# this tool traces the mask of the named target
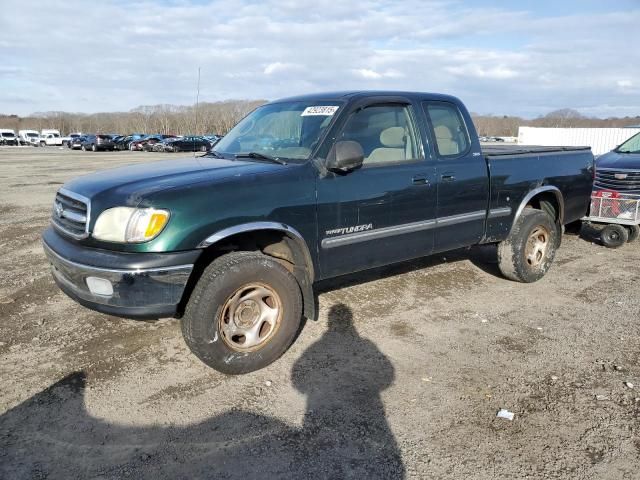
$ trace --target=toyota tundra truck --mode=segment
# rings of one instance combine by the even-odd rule
[[[43,243],[57,286],[78,303],[109,315],[140,319],[180,317],[183,336],[191,351],[208,366],[231,375],[260,369],[280,357],[294,340],[304,318],[315,319],[314,284],[326,279],[477,244],[497,244],[498,268],[508,280],[534,283],[546,274],[560,245],[563,225],[580,220],[588,210],[592,188],[594,159],[589,148],[500,146],[482,150],[468,111],[458,98],[437,94],[397,92],[343,92],[292,97],[260,106],[238,123],[209,153],[198,157],[140,164],[98,172],[69,181],[56,193],[50,227],[43,232]]]

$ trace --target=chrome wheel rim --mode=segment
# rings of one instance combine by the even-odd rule
[[[250,283],[237,290],[225,301],[218,320],[218,327],[221,337],[227,346],[237,351],[250,351],[263,347],[273,337],[281,322],[282,312],[282,304],[279,296],[273,289],[266,285],[258,283]]]
[[[528,239],[525,250],[525,258],[529,266],[533,267],[537,267],[545,260],[550,238],[550,233],[544,226],[538,226],[533,229]]]

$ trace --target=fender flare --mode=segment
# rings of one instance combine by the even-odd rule
[[[209,247],[229,237],[242,233],[248,233],[254,231],[262,231],[269,230],[283,232],[294,241],[304,257],[305,265],[294,268],[294,274],[299,284],[303,298],[304,310],[304,316],[309,319],[315,320],[317,315],[315,298],[312,287],[315,277],[314,264],[307,244],[303,237],[295,228],[280,222],[274,222],[258,221],[241,224],[225,228],[214,233],[206,238],[198,244],[197,248],[204,249]]]
[[[556,186],[542,186],[533,189],[525,195],[516,211],[513,221],[513,225],[514,225],[531,199],[542,193],[549,192],[554,194],[558,202],[559,207],[558,216],[558,222],[563,226],[564,214],[564,199],[561,191]]]

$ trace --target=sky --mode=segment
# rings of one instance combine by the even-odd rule
[[[66,0],[62,2],[18,0],[0,0],[0,113],[26,115],[34,112],[55,111],[85,112],[126,111],[141,105],[173,104],[188,105],[195,103],[198,71],[201,67],[200,99],[205,102],[232,99],[274,99],[302,93],[354,89],[363,90],[386,89],[447,93],[461,98],[472,112],[532,118],[560,108],[573,108],[588,116],[640,116],[640,0],[557,0],[553,1],[417,0],[396,1],[384,0],[276,0],[172,1]]]

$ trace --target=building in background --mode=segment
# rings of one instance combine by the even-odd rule
[[[518,129],[518,144],[525,145],[552,146],[590,146],[594,155],[601,155],[615,148],[626,140],[640,131],[640,126],[617,128],[545,128],[520,126]]]

